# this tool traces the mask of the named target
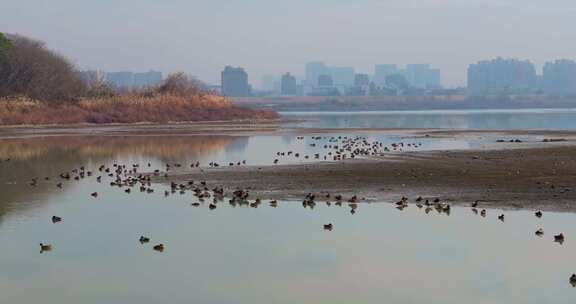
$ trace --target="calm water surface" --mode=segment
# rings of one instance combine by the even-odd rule
[[[306,120],[302,123],[291,124],[291,126],[318,128],[440,128],[463,129],[497,129],[502,130],[525,129],[560,130],[576,130],[576,109],[522,109],[520,110],[441,110],[419,111],[382,111],[360,112],[285,112],[281,114],[288,118]]]
[[[293,150],[305,154],[315,153],[319,148],[310,146],[311,138],[301,140],[288,136],[204,136],[61,137],[0,140],[0,159],[11,158],[9,162],[0,162],[0,296],[4,303],[245,303],[575,303],[576,289],[570,286],[568,278],[576,269],[575,257],[576,215],[546,212],[540,220],[530,211],[509,211],[489,210],[486,219],[476,215],[468,208],[454,208],[449,216],[432,211],[428,214],[412,205],[402,212],[385,203],[361,204],[353,216],[347,207],[329,207],[320,203],[312,210],[303,208],[301,202],[281,202],[276,209],[265,203],[260,208],[232,207],[225,201],[210,211],[207,203],[192,208],[191,203],[199,201],[190,193],[164,196],[165,184],[153,184],[154,193],[148,194],[134,190],[130,194],[108,185],[110,178],[98,184],[94,177],[64,182],[63,189],[56,188],[58,174],[82,166],[94,171],[101,165],[141,163],[143,170],[162,169],[166,163],[188,164],[199,160],[204,168],[211,160],[223,163],[247,160],[248,165],[266,165],[272,162],[277,151]],[[404,138],[401,134],[361,133],[371,139],[389,143],[400,141],[422,142],[421,149],[462,148],[482,148],[483,142]],[[553,242],[552,236],[562,231],[568,238],[563,245]],[[40,241],[54,245],[52,252],[38,253]],[[156,243],[164,243],[167,249],[161,253],[151,249]],[[137,240],[142,234],[152,239],[150,244],[141,245]],[[353,115],[334,119],[354,121],[364,120]],[[52,215],[62,216],[63,223],[51,224]],[[334,223],[334,230],[330,232],[321,229],[325,223]],[[33,176],[41,178],[35,188],[28,184]],[[533,234],[539,228],[544,228],[545,234],[541,239]],[[503,212],[507,215],[504,224],[495,217]],[[285,163],[299,163],[305,160],[286,159]],[[99,198],[89,197],[96,190]]]

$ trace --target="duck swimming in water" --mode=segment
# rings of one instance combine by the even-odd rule
[[[47,252],[52,250],[52,245],[48,244],[46,244],[40,243],[40,253]]]
[[[565,238],[563,234],[561,233],[559,234],[554,236],[554,241],[561,244],[564,242]]]
[[[143,244],[147,243],[151,240],[147,237],[141,236],[139,240],[140,243]]]
[[[332,231],[333,227],[333,224],[331,223],[327,224],[324,224],[323,226],[324,230],[331,231]]]
[[[52,223],[57,223],[62,221],[62,218],[57,216],[53,216],[51,219]]]
[[[163,252],[165,248],[163,244],[157,244],[159,245],[155,245],[153,248],[154,250],[159,252]]]

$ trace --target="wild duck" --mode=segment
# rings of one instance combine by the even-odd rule
[[[559,234],[554,236],[554,241],[559,243],[562,244],[564,242],[565,238],[563,234],[561,233]]]
[[[40,253],[47,252],[47,251],[51,251],[52,249],[52,245],[48,244],[46,244],[40,243]]]

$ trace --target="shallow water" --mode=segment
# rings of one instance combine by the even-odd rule
[[[358,212],[352,216],[348,207],[327,206],[321,202],[312,210],[303,208],[301,202],[280,202],[278,208],[271,208],[266,201],[260,208],[232,207],[224,200],[214,211],[208,208],[209,200],[198,208],[190,205],[197,200],[190,192],[164,197],[165,184],[152,184],[155,193],[141,193],[136,188],[129,194],[109,186],[110,177],[97,184],[94,176],[75,181],[65,181],[62,190],[56,187],[58,173],[83,166],[96,172],[99,165],[140,163],[142,171],[160,169],[167,163],[189,164],[198,160],[205,169],[211,160],[223,163],[247,160],[247,165],[270,165],[277,151],[291,150],[312,155],[327,139],[316,141],[307,136],[303,141],[292,135],[267,136],[204,136],[60,137],[0,140],[0,159],[11,158],[9,162],[0,162],[0,268],[0,292],[3,303],[230,303],[574,303],[576,291],[567,280],[575,270],[572,236],[576,234],[576,218],[574,214],[546,213],[540,220],[530,211],[507,212],[504,224],[497,220],[498,210],[489,210],[486,219],[474,214],[469,208],[453,208],[449,216],[432,211],[428,214],[412,205],[401,212],[388,203],[359,204]],[[362,133],[372,139],[390,143],[401,140],[422,142],[420,149],[481,147],[483,143],[458,140],[404,139],[402,134]],[[553,235],[561,232],[568,237],[563,245],[552,242]],[[40,242],[53,244],[53,251],[40,253]],[[150,237],[152,243],[143,245],[137,241],[141,234]],[[166,245],[165,252],[156,252],[151,247],[159,242]],[[283,158],[282,163],[299,163],[313,160]],[[62,217],[64,222],[53,224],[49,219],[54,215]],[[533,234],[540,226],[546,233],[541,239]],[[334,223],[334,231],[323,231],[323,224]],[[39,177],[38,185],[33,187],[28,184],[32,177]],[[95,191],[100,194],[96,199],[89,195]]]
[[[519,130],[535,129],[544,130],[576,130],[576,109],[518,109],[516,110],[437,110],[415,111],[380,111],[358,112],[283,112],[282,115],[290,119],[302,119],[304,122],[290,124],[290,126],[312,128],[433,128]]]

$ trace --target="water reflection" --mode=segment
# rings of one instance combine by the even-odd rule
[[[489,211],[487,218],[475,216],[466,208],[453,208],[449,217],[433,211],[428,214],[412,205],[400,212],[388,204],[359,204],[358,213],[351,215],[347,208],[318,204],[314,210],[302,208],[298,202],[280,202],[276,208],[265,205],[259,208],[221,206],[214,210],[189,207],[190,196],[176,196],[165,199],[160,194],[146,197],[114,195],[97,202],[70,202],[67,197],[42,214],[66,212],[64,224],[51,226],[42,217],[19,226],[17,230],[1,231],[0,240],[7,245],[0,260],[5,267],[0,275],[0,291],[9,303],[28,303],[41,300],[64,303],[97,303],[122,299],[122,303],[156,303],[169,296],[171,303],[218,303],[232,301],[236,303],[380,303],[384,302],[401,303],[572,303],[574,295],[569,283],[574,247],[570,241],[555,247],[551,235],[556,231],[576,231],[573,215],[548,213],[542,220],[527,212],[506,213],[507,223],[498,222],[496,211]],[[36,247],[38,238],[50,240],[55,247],[47,254],[39,255]],[[533,236],[534,225],[543,225],[551,234],[541,239]],[[161,242],[167,247],[162,253],[154,252],[153,245]],[[143,234],[150,236],[150,243],[141,246],[138,238]],[[33,286],[35,292],[24,292]],[[327,222],[333,225],[324,231]],[[100,220],[106,218],[105,226]]]
[[[267,136],[190,136],[186,137],[166,136],[83,136],[41,137],[22,139],[0,139],[0,158],[10,158],[12,161],[0,163],[0,185],[4,186],[0,194],[0,222],[6,213],[35,207],[52,195],[58,195],[70,190],[70,185],[77,186],[69,182],[61,188],[56,185],[62,181],[57,178],[62,173],[83,166],[94,172],[101,165],[109,166],[114,163],[134,164],[139,163],[149,171],[164,170],[166,164],[182,164],[184,169],[189,169],[189,164],[198,162],[201,167],[207,167],[209,163],[216,162],[224,165],[246,161],[246,165],[269,165],[273,164],[278,152],[294,151],[299,153],[301,157],[282,157],[279,164],[306,163],[324,160],[314,155],[325,155],[327,146],[332,145],[331,138],[359,135],[337,133],[303,137],[300,141],[293,135]],[[423,138],[405,138],[402,134],[376,133],[368,132],[360,135],[373,142],[377,141],[387,146],[397,142],[410,142],[422,144],[417,147],[404,146],[404,150],[468,149],[481,146],[482,142],[470,142],[463,140]],[[37,180],[31,187],[32,178]]]
[[[165,196],[168,186],[154,184],[154,193],[134,191],[128,194],[122,189],[95,182],[95,177],[67,182],[62,189],[57,188],[55,177],[61,172],[82,166],[95,171],[100,164],[151,164],[151,169],[162,168],[168,163],[198,161],[230,161],[247,159],[249,164],[270,164],[277,151],[291,149],[311,153],[317,151],[310,136],[298,141],[295,136],[213,137],[163,137],[144,136],[140,137],[64,137],[0,140],[0,158],[12,158],[10,162],[0,162],[0,241],[2,245],[0,281],[0,292],[5,303],[126,303],[142,304],[163,302],[178,303],[544,303],[573,303],[574,290],[569,283],[575,248],[570,236],[576,235],[575,215],[548,213],[538,218],[531,212],[478,211],[479,215],[467,208],[436,209],[403,204],[400,212],[394,204],[316,204],[303,208],[302,202],[264,202],[257,208],[220,202],[217,208],[210,208],[210,199],[203,203],[189,193]],[[422,148],[473,147],[479,143],[424,138]],[[401,134],[362,133],[372,139],[388,143],[404,140]],[[566,235],[562,245],[554,243],[554,235]],[[27,184],[33,176],[39,178],[35,188]],[[40,243],[51,246],[49,251],[38,247]],[[534,232],[541,228],[544,234],[539,238]],[[506,222],[497,220],[505,212]],[[89,197],[92,192],[100,193],[97,198]],[[54,224],[54,215],[62,220]]]
[[[56,187],[59,174],[83,166],[90,166],[95,167],[100,164],[109,164],[113,162],[134,162],[153,163],[155,169],[165,164],[185,159],[192,160],[204,160],[236,140],[238,138],[226,136],[194,137],[185,138],[169,137],[122,136],[88,137],[68,136],[70,137],[47,137],[23,139],[0,139],[0,159],[10,158],[10,161],[0,163],[0,184],[3,188],[0,192],[0,222],[8,211],[16,211],[34,207],[42,203],[49,196],[63,192]],[[30,182],[34,178],[38,179],[38,183],[31,187]]]

